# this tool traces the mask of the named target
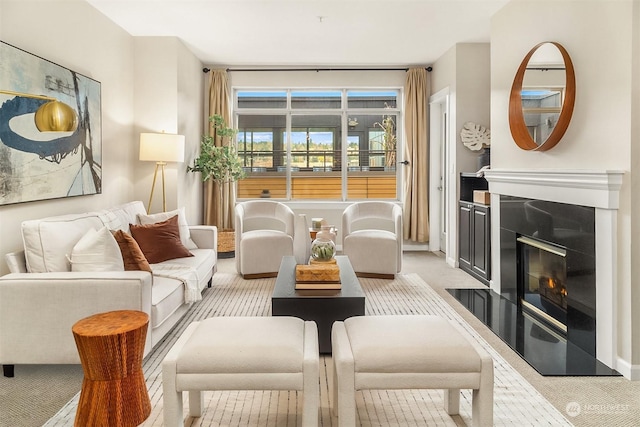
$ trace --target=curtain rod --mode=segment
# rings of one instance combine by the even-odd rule
[[[277,72],[302,71],[313,71],[317,72],[324,71],[408,71],[410,68],[275,68],[257,69],[247,68],[249,69],[237,68],[238,69],[227,68],[226,71],[229,72],[239,71],[246,72],[259,72],[263,71],[270,72],[276,71]],[[430,66],[425,68],[426,71],[431,72],[433,68]],[[203,68],[203,73],[207,73],[211,70],[208,68]]]

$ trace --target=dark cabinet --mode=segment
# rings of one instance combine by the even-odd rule
[[[467,271],[472,271],[472,255],[471,257],[472,245],[471,239],[472,233],[472,226],[471,221],[472,215],[473,203],[459,201],[459,267]]]
[[[490,223],[490,207],[470,202],[459,201],[459,267],[469,273],[487,285],[490,279],[490,255],[491,249],[490,240],[491,236]]]
[[[459,245],[458,249],[459,255],[459,267],[487,285],[491,277],[491,231],[490,206],[472,202],[473,190],[468,188],[472,185],[476,189],[483,187],[482,178],[461,176],[461,197],[465,198],[459,201]]]

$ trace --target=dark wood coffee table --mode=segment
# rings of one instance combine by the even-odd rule
[[[365,315],[365,296],[347,256],[337,256],[336,260],[340,270],[341,290],[295,290],[295,271],[296,261],[294,256],[284,256],[277,277],[272,298],[272,316],[293,316],[306,320],[315,321],[318,327],[319,347],[320,353],[331,353],[331,329],[334,321],[342,321],[349,317]]]

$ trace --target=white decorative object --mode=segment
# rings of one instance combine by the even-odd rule
[[[483,126],[472,122],[465,122],[461,131],[461,140],[466,147],[473,151],[477,151],[490,146],[491,140],[490,130]]]
[[[329,262],[334,259],[336,251],[335,239],[335,235],[332,230],[332,227],[328,225],[323,225],[320,232],[317,233],[315,238],[311,244],[310,252],[313,259],[317,261]]]

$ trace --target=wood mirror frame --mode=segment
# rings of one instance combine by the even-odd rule
[[[568,126],[572,116],[575,102],[575,92],[576,90],[574,68],[570,56],[564,47],[558,43],[554,42],[543,42],[533,47],[524,58],[517,72],[511,89],[509,103],[509,124],[512,136],[516,144],[522,149],[530,151],[545,151],[554,147],[560,140],[564,134]],[[564,99],[559,117],[555,127],[547,139],[539,145],[534,141],[529,132],[525,122],[522,104],[522,90],[525,73],[530,59],[539,47],[548,43],[552,44],[557,47],[561,54],[565,65],[566,74]]]

